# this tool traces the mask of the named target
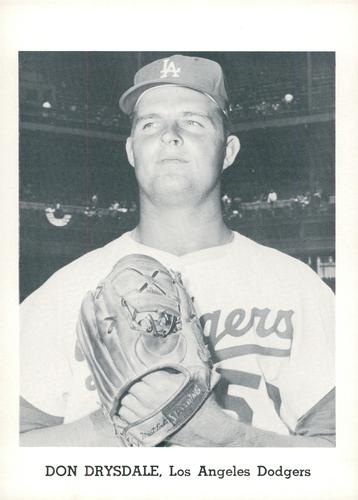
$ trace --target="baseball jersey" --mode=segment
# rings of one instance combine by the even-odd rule
[[[82,418],[99,408],[99,399],[90,372],[76,341],[76,325],[81,302],[86,292],[94,288],[120,258],[131,253],[139,253],[152,256],[168,268],[181,273],[183,282],[194,302],[208,346],[221,379],[215,390],[218,401],[223,409],[234,418],[258,428],[283,434],[297,431],[307,415],[323,401],[331,400],[334,386],[334,318],[333,293],[308,266],[293,258],[257,243],[235,232],[232,242],[180,256],[176,256],[138,243],[127,233],[103,247],[87,254],[58,271],[41,287],[25,300],[21,306],[21,395],[28,407],[37,409],[66,423]],[[333,424],[331,416],[324,416],[317,433],[329,433]],[[310,432],[301,425],[303,434]]]

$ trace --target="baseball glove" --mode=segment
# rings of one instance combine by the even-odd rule
[[[192,301],[183,285],[179,274],[169,270],[156,260],[146,255],[133,254],[120,259],[109,274],[98,286],[94,292],[88,292],[82,303],[77,329],[78,340],[93,377],[102,407],[114,426],[116,434],[120,436],[126,446],[156,446],[186,423],[197,411],[209,395],[219,376],[212,366],[209,353],[203,341],[202,331]],[[146,417],[131,424],[124,422],[118,415],[122,397],[126,395],[131,386],[147,375],[158,370],[168,370],[184,374],[185,380],[180,388],[160,407]]]

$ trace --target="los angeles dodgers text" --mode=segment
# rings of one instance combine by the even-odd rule
[[[275,467],[269,467],[262,465],[257,465],[256,469],[240,468],[235,465],[230,467],[216,468],[210,467],[206,465],[200,465],[196,475],[198,477],[211,477],[221,479],[232,477],[248,477],[252,476],[263,477],[271,477],[287,479],[301,477],[311,477],[311,469],[295,468],[297,469],[286,468],[282,465]],[[169,476],[184,477],[191,476],[192,474],[191,470],[187,468],[180,468],[170,465],[169,468]]]

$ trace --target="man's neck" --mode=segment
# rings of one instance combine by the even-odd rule
[[[209,207],[184,207],[165,207],[158,208],[154,206],[146,204],[145,208],[141,207],[140,216],[140,221],[132,236],[140,243],[178,256],[204,249],[228,243],[232,238],[232,233],[223,221],[220,203],[215,206]]]

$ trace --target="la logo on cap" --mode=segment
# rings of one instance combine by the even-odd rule
[[[180,75],[181,69],[180,67],[176,67],[174,62],[169,59],[165,59],[163,62],[163,68],[160,72],[160,78],[167,78],[170,73],[173,77],[179,77]]]

